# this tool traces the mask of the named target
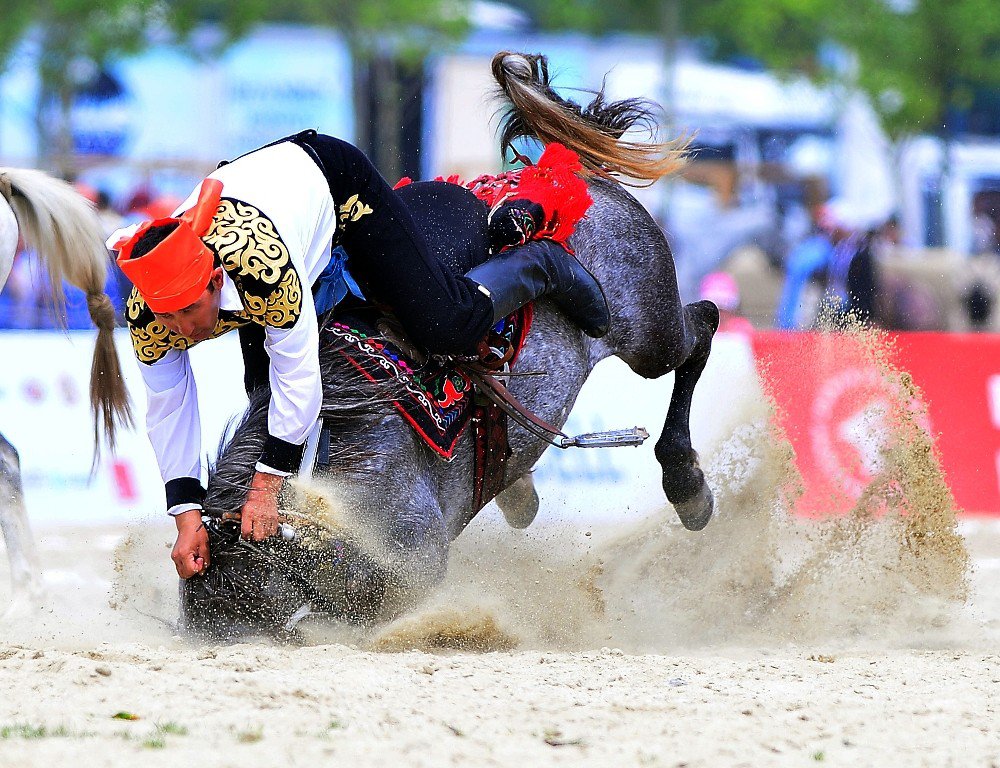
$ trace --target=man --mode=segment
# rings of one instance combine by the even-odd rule
[[[597,337],[606,332],[611,318],[599,285],[579,263],[555,242],[536,241],[511,249],[458,277],[429,252],[423,236],[400,199],[358,149],[338,139],[308,131],[267,146],[220,167],[179,207],[180,217],[153,221],[108,241],[119,252],[117,263],[135,286],[125,313],[148,394],[147,430],[165,483],[168,513],[175,518],[178,534],[172,557],[182,579],[202,572],[209,565],[208,538],[200,519],[205,492],[201,484],[200,427],[194,379],[186,351],[192,345],[240,327],[248,390],[259,383],[253,358],[260,348],[252,341],[262,333],[271,393],[268,417],[269,431],[242,514],[242,536],[261,541],[278,530],[277,499],[283,480],[299,468],[304,444],[318,417],[322,403],[317,316],[343,295],[342,261],[330,249],[340,245],[349,256],[350,275],[368,297],[393,312],[414,343],[434,353],[469,353],[493,323],[538,296],[552,295],[585,332]],[[323,304],[314,304],[313,289]]]

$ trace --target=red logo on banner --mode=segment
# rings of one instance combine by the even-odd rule
[[[134,502],[138,499],[138,491],[134,476],[134,472],[131,464],[121,459],[116,459],[111,466],[117,498],[121,503],[126,504]]]
[[[891,404],[884,383],[875,371],[859,368],[852,368],[821,382],[812,404],[809,434],[812,451],[827,480],[842,488],[853,498],[858,498],[866,486],[881,467],[881,448],[885,443],[886,421]]]
[[[758,332],[753,337],[754,351],[780,412],[780,420],[796,452],[796,461],[806,487],[801,508],[808,513],[842,512],[857,499],[881,467],[883,445],[900,396],[894,384],[865,356],[865,350],[850,337],[833,334]],[[1000,337],[987,335],[940,334],[900,334],[896,338],[895,364],[911,374],[928,407],[923,429],[934,433],[948,482],[959,506],[972,513],[1000,514]]]

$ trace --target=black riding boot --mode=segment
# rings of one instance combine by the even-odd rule
[[[589,271],[560,245],[550,240],[536,240],[503,252],[469,271],[466,276],[478,284],[483,292],[489,296],[493,304],[494,322],[505,317],[534,299],[547,295],[577,325],[589,336],[599,338],[606,334],[610,325],[610,312],[601,286]]]

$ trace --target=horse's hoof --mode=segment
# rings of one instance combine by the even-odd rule
[[[692,531],[699,531],[705,528],[714,515],[714,498],[712,492],[707,483],[703,483],[699,491],[691,498],[686,501],[674,504],[675,510],[680,520],[686,529]]]
[[[539,509],[540,501],[534,486],[531,474],[527,473],[521,477],[513,484],[498,495],[496,501],[508,524],[514,529],[525,529],[533,522]]]

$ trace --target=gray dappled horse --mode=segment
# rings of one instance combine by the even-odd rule
[[[181,621],[191,631],[219,638],[292,629],[304,615],[320,612],[362,623],[385,618],[409,606],[443,577],[447,566],[449,545],[473,517],[473,443],[467,429],[450,464],[436,459],[408,426],[330,346],[321,350],[325,393],[323,415],[331,431],[329,467],[313,477],[313,484],[330,491],[338,532],[329,546],[309,540],[287,542],[277,538],[258,544],[238,540],[238,527],[212,524],[223,513],[240,510],[266,433],[267,392],[258,392],[211,473],[205,507],[210,519],[212,565],[206,574],[182,583]],[[670,246],[646,210],[609,173],[654,181],[679,166],[682,145],[631,142],[622,138],[626,130],[651,116],[643,101],[606,103],[600,94],[586,110],[560,99],[549,86],[545,57],[504,54],[494,57],[493,71],[510,108],[502,140],[504,146],[519,136],[533,136],[545,143],[558,141],[578,152],[591,173],[588,180],[594,204],[570,240],[576,254],[604,286],[612,315],[611,331],[599,341],[585,336],[547,301],[537,302],[533,326],[513,372],[542,371],[549,375],[512,377],[508,387],[528,409],[553,425],[562,427],[590,371],[601,359],[617,355],[642,377],[655,378],[676,371],[674,390],[654,453],[662,467],[662,487],[686,528],[703,529],[713,514],[713,500],[690,442],[689,415],[693,391],[706,363],[720,315],[710,301],[681,306]],[[528,474],[547,446],[518,427],[510,427],[511,454],[498,504],[509,520],[521,525],[529,523],[539,504]],[[322,515],[311,501],[289,511],[289,522]],[[442,232],[426,231],[431,247],[441,247]]]
[[[100,222],[92,205],[66,183],[36,170],[0,167],[0,289],[4,286],[12,266],[20,237],[36,251],[47,267],[55,314],[61,318],[64,306],[62,287],[64,279],[86,292],[89,312],[98,332],[91,374],[90,397],[95,420],[95,451],[102,432],[109,445],[113,446],[116,427],[131,422],[129,403],[113,338],[115,314],[110,298],[104,293],[109,259]],[[14,447],[0,434],[0,525],[11,569],[13,598],[11,610],[30,609],[40,589],[40,571],[24,508],[19,457]],[[10,361],[17,365],[27,365],[31,361]]]

